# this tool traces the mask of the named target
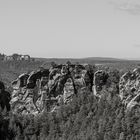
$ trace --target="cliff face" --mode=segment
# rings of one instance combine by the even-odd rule
[[[125,106],[127,111],[132,110],[130,109],[139,107],[140,99],[140,68],[135,68],[131,73],[130,71],[125,73],[125,74],[120,77],[119,76],[119,72],[117,71],[107,72],[102,70],[98,71],[94,74],[94,84],[93,88],[94,90],[94,94],[99,97],[102,98],[102,96],[106,93],[105,97],[106,96],[120,95],[119,96],[122,101],[122,104]]]
[[[44,110],[44,106],[49,105],[50,105],[54,108],[59,108],[59,103],[60,105],[63,101],[63,105],[68,103],[72,100],[74,93],[74,87],[78,91],[78,95],[82,90],[87,90],[90,88],[85,84],[91,79],[87,77],[84,76],[87,76],[85,69],[84,71],[82,70],[80,74],[79,72],[78,79],[76,76],[73,80],[74,80],[74,85],[72,79],[68,78],[66,82],[63,86],[59,84],[59,77],[57,82],[53,81],[54,84],[58,82],[58,85],[63,87],[62,95],[58,95],[57,97],[53,97],[51,94],[51,98],[47,99],[47,95],[49,92],[48,90],[52,87],[50,86],[49,88],[49,84],[47,84],[42,87],[40,87],[40,83],[39,82],[35,88],[31,90],[20,87],[14,89],[12,96],[11,105],[14,111],[17,112],[22,112],[23,114],[30,113],[35,114],[40,112]],[[93,84],[92,93],[100,99],[105,96],[109,102],[113,99],[113,96],[117,96],[122,100],[122,104],[125,106],[127,110],[131,110],[134,106],[135,107],[139,106],[140,96],[140,68],[136,68],[138,69],[135,69],[131,72],[126,73],[120,77],[120,72],[116,70],[111,71],[107,70],[107,71],[103,70],[99,70],[95,72],[93,72]],[[85,79],[88,79],[87,81],[85,82]],[[56,91],[53,92],[57,92],[57,89]],[[49,80],[48,83],[50,83]]]
[[[120,91],[120,95],[122,102],[127,106],[127,110],[128,108],[129,110],[133,108],[134,107],[138,106],[139,104],[140,98],[139,100],[140,96],[140,68],[138,68],[134,69],[132,72],[128,72],[123,75],[120,80],[119,87]]]
[[[66,75],[62,73],[63,74],[57,73],[55,74],[52,79],[46,78],[45,78],[42,76],[41,75],[40,79],[36,81],[35,84],[36,86],[31,89],[28,89],[28,86],[25,85],[25,87],[21,87],[21,80],[25,80],[24,75],[25,74],[23,74],[17,78],[18,79],[13,82],[13,89],[11,104],[14,113],[19,112],[23,114],[33,113],[31,114],[42,112],[46,107],[49,111],[53,110],[57,110],[54,108],[59,108],[59,105],[62,104],[67,104],[71,101],[72,101],[73,96],[77,93],[75,93],[76,90],[79,94],[81,92],[79,91],[86,89],[90,89],[90,79],[87,73],[87,70],[80,69],[80,74],[78,71],[78,77],[77,74],[73,73],[72,72],[71,76]],[[26,85],[30,81],[29,79],[26,79]],[[34,76],[33,75],[37,73],[31,73],[34,78]],[[45,85],[42,86],[42,82],[44,83],[45,82]],[[41,80],[46,79],[47,79],[47,81],[43,81]],[[87,83],[87,87],[86,85]]]
[[[107,71],[100,70],[96,72],[95,72],[94,76],[94,80],[93,84],[94,83],[93,87],[94,95],[99,96],[101,99],[103,92],[107,92],[113,94],[111,95],[116,94],[118,95],[119,93],[119,81],[120,77],[119,75],[119,71],[111,71],[107,72]]]

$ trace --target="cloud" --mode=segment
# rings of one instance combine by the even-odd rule
[[[137,44],[133,45],[133,47],[138,48],[140,48],[140,44]]]
[[[138,15],[136,14],[140,15],[140,0],[109,0],[111,4],[112,3],[113,4],[119,9],[130,13],[133,14]]]

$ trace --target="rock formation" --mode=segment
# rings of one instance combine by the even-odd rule
[[[140,101],[140,68],[137,68],[135,69],[131,72],[127,72],[120,78],[119,89],[120,93],[119,94],[122,101],[125,106],[126,104],[127,109],[130,110],[134,107],[138,106]]]
[[[30,114],[29,113],[33,114],[37,114],[47,109],[47,111],[54,111],[58,109],[61,103],[68,104],[72,99],[74,95],[79,94],[83,90],[89,91],[100,99],[106,96],[109,101],[113,99],[112,97],[116,96],[122,100],[122,104],[126,106],[127,110],[130,110],[135,107],[139,106],[140,96],[140,68],[135,69],[131,72],[126,73],[120,77],[120,72],[116,70],[110,71],[112,70],[98,70],[92,69],[88,66],[85,67],[80,65],[58,65],[60,66],[55,65],[55,67],[51,67],[50,70],[46,69],[42,69],[34,71],[29,74],[23,74],[18,77],[12,84],[13,86],[13,90],[11,102],[11,107],[14,113]]]

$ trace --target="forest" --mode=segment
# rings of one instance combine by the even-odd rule
[[[79,93],[78,96],[75,96],[71,103],[67,105],[61,105],[60,109],[56,112],[51,113],[45,112],[36,116],[28,115],[12,114],[12,112],[7,113],[6,109],[0,113],[0,139],[3,140],[61,140],[72,140],[70,139],[77,140],[140,140],[140,109],[135,109],[130,112],[126,112],[125,109],[117,95],[110,97],[108,93],[104,94],[100,101],[93,95],[89,92],[85,92]]]

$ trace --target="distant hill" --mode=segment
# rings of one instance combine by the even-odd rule
[[[83,58],[86,59],[92,60],[103,61],[126,61],[126,59],[113,58],[109,57],[85,57],[87,58]]]
[[[131,62],[131,60],[121,59],[114,58],[102,57],[88,57],[86,58],[36,58],[34,59],[38,61],[42,61],[48,63],[49,63],[53,61],[57,63],[66,63],[68,60],[72,62],[73,63],[79,62],[80,63],[87,63],[91,64],[102,63],[111,63],[126,62]]]

